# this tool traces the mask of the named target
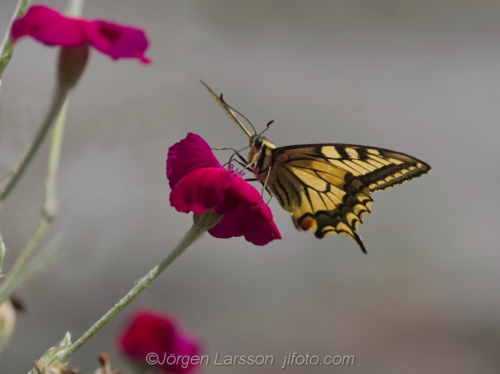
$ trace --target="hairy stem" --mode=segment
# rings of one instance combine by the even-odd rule
[[[0,86],[1,84],[1,79],[4,71],[11,59],[14,51],[14,46],[12,42],[11,31],[11,26],[13,21],[18,18],[22,16],[25,12],[31,1],[32,0],[19,0],[17,4],[10,24],[4,36],[4,38],[0,47]]]
[[[67,362],[71,356],[75,352],[133,300],[146,288],[168,267],[193,243],[204,233],[219,222],[222,217],[211,211],[207,211],[202,216],[195,216],[195,222],[180,242],[166,258],[158,265],[151,270],[144,278],[140,279],[136,285],[111,309],[74,343],[64,352],[52,361],[47,363],[49,365],[57,363]]]
[[[63,88],[59,84],[56,90],[54,99],[47,115],[41,125],[32,143],[27,152],[13,171],[0,190],[0,211],[6,199],[12,191],[24,173],[43,142],[49,130],[56,121],[68,94],[68,90]]]
[[[46,183],[44,203],[42,209],[42,218],[37,228],[25,247],[17,258],[4,281],[0,287],[0,304],[8,298],[16,287],[20,285],[19,279],[25,267],[36,251],[45,237],[50,227],[52,221],[57,214],[56,183],[62,147],[62,142],[66,117],[67,100],[64,99],[60,105],[57,105],[58,111],[55,116],[56,122],[51,144],[49,158],[49,164],[46,179]],[[55,121],[46,119],[45,123],[51,123]]]

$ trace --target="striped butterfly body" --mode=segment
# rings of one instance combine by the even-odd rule
[[[312,230],[318,239],[330,234],[347,235],[356,241],[365,254],[366,250],[361,238],[356,231],[365,214],[369,213],[372,202],[371,192],[382,190],[415,178],[430,171],[430,166],[424,162],[408,155],[380,148],[343,144],[313,144],[278,147],[260,135],[252,135],[239,119],[234,111],[206,85],[202,82],[219,104],[238,124],[250,139],[250,149],[247,162],[257,179],[269,189],[284,209],[290,213],[296,227],[305,231]]]

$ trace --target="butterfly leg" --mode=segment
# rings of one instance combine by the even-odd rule
[[[252,171],[249,166],[245,163],[244,163],[239,160],[230,159],[230,161],[223,166],[225,166],[232,163],[232,162],[236,162],[239,165],[243,167],[243,170]]]
[[[235,156],[238,156],[239,159],[246,164],[246,160],[245,159],[236,149],[232,148],[212,148],[212,150],[232,150],[233,152],[233,154],[231,156],[229,161],[224,166],[228,164],[231,164],[232,161]]]
[[[251,170],[247,164],[246,159],[237,151],[235,151],[231,157],[229,162],[230,164],[236,155],[239,159],[240,160],[236,160],[237,163],[244,167],[245,171],[246,170],[252,171]]]
[[[266,190],[270,196],[270,197],[266,204],[269,205],[269,204],[272,200],[272,199],[274,196],[270,190],[266,187]]]
[[[273,195],[272,193],[267,186],[267,184],[269,177],[271,169],[271,167],[269,167],[267,171],[267,173],[266,177],[264,181],[261,181],[263,187],[261,191],[261,205],[263,201],[263,198],[264,190],[267,191],[270,196],[270,198],[266,204],[269,204],[273,197]]]
[[[214,150],[230,150],[234,151],[234,152],[231,156],[228,162],[222,166],[224,166],[231,165],[233,161],[239,164],[245,170],[252,172],[252,171],[249,165],[247,164],[245,159],[236,149],[232,148],[211,148]],[[236,156],[240,159],[238,160],[234,160],[235,156]]]
[[[248,171],[253,172],[252,167],[251,169],[252,164],[247,164],[244,158],[238,151],[233,148],[212,148],[215,150],[232,150],[235,152],[231,156],[229,160],[224,166],[229,165],[233,162],[235,162],[244,168],[243,169]],[[266,187],[270,172],[270,167],[267,171],[267,173],[265,181],[261,181],[263,187],[261,192],[261,196],[263,198],[264,190],[270,195],[270,199],[268,200],[266,204],[269,204],[273,197],[273,194],[267,186]],[[246,178],[245,180],[250,182],[251,181],[258,181],[258,178]],[[234,158],[238,156],[239,160]],[[263,202],[263,199],[260,200]]]

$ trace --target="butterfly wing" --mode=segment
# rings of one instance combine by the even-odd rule
[[[333,233],[350,236],[357,242],[365,253],[367,253],[361,239],[356,230],[364,215],[370,212],[370,206],[373,201],[369,192],[385,189],[407,181],[428,172],[431,168],[427,164],[408,155],[378,148],[341,144],[316,144],[282,147],[274,149],[272,153],[271,168],[267,185],[277,198],[281,206],[291,214],[296,227],[305,230],[313,230],[316,237],[320,238]]]

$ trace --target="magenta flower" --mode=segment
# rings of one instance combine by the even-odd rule
[[[280,232],[273,221],[273,217],[270,209],[262,200],[260,193],[237,174],[230,170],[223,168],[212,152],[210,147],[203,138],[195,134],[189,133],[186,138],[175,144],[169,149],[167,161],[167,176],[172,190],[170,196],[171,205],[179,212],[201,214],[210,209],[223,217],[219,223],[207,231],[216,238],[229,238],[237,236],[244,236],[246,240],[256,245],[264,245],[275,239],[281,239]]]
[[[120,335],[117,341],[120,351],[128,357],[140,364],[147,365],[155,364],[164,371],[168,373],[189,373],[196,369],[196,364],[200,364],[199,358],[200,348],[200,344],[198,340],[186,332],[181,331],[181,329],[172,317],[166,314],[154,310],[143,309],[135,311],[130,321],[128,326]]]
[[[14,21],[12,28],[12,37],[14,42],[24,36],[30,36],[36,40],[51,46],[59,46],[68,48],[89,44],[99,51],[109,56],[114,60],[122,58],[136,58],[147,65],[151,61],[143,54],[148,46],[148,40],[143,30],[100,20],[88,20],[66,16],[48,7],[40,5],[36,5],[31,7],[24,16]]]

